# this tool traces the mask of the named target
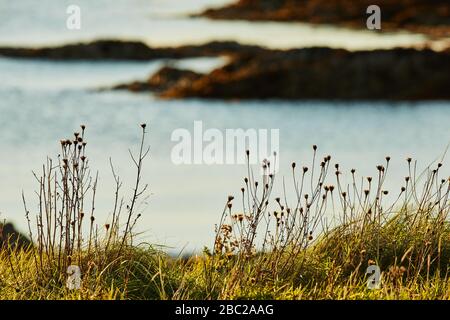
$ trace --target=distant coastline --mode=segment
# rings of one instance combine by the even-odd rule
[[[367,7],[372,4],[372,1],[332,0],[268,0],[264,1],[240,0],[232,4],[221,8],[208,9],[194,16],[203,16],[211,19],[234,20],[265,21],[281,21],[286,22],[290,21],[305,22],[316,24],[330,24],[354,28],[365,28],[365,12]],[[397,31],[402,30],[425,34],[433,38],[443,38],[450,37],[450,2],[443,0],[430,1],[422,0],[380,0],[375,3],[382,8],[382,23],[384,31]]]
[[[190,71],[165,67],[145,81],[137,81],[117,85],[110,89],[124,89],[134,92],[150,91],[156,93],[159,97],[169,99],[194,98],[215,99],[282,99],[291,100],[308,99],[331,100],[387,100],[398,101],[437,100],[450,100],[448,85],[450,81],[450,50],[438,52],[427,49],[420,50],[416,49],[398,48],[390,50],[348,51],[343,49],[321,48],[308,48],[285,50],[273,50],[251,45],[243,45],[236,42],[212,42],[201,45],[159,48],[152,48],[143,43],[112,40],[101,40],[92,42],[32,49],[24,48],[0,48],[0,55],[16,58],[62,60],[130,60],[147,61],[159,59],[177,59],[201,57],[229,56],[229,63],[207,74],[201,74]]]

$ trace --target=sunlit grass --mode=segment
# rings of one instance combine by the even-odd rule
[[[94,208],[97,178],[90,178],[84,134],[75,134],[76,143],[62,140],[62,157],[55,166],[49,159],[41,176],[35,174],[39,187],[39,212],[29,212],[24,196],[25,209],[33,246],[19,246],[12,242],[0,251],[0,299],[449,299],[450,225],[448,220],[449,208],[450,178],[440,176],[443,164],[437,163],[418,176],[413,159],[407,159],[409,174],[400,184],[394,203],[384,203],[389,192],[382,187],[389,167],[390,156],[383,165],[376,166],[376,177],[363,177],[359,180],[354,169],[350,171],[352,183],[343,186],[339,164],[331,165],[330,155],[318,161],[317,146],[313,147],[312,166],[299,168],[292,163],[292,180],[296,200],[289,202],[285,194],[272,197],[275,175],[270,172],[270,163],[263,164],[267,173],[257,182],[249,165],[240,197],[228,196],[211,247],[206,247],[202,253],[188,257],[172,257],[156,245],[134,243],[134,228],[139,222],[140,212],[136,212],[137,202],[147,188],[141,186],[142,161],[147,154],[144,142],[146,125],[142,125],[142,140],[137,157],[131,156],[138,172],[133,194],[128,201],[121,196],[121,181],[111,165],[116,184],[116,191],[112,201],[113,213],[110,221],[103,224],[96,221]],[[78,265],[82,273],[80,289],[70,290],[66,287],[68,265]],[[371,265],[377,265],[381,271],[380,289],[368,289],[366,269]],[[336,220],[328,221],[331,207]],[[327,176],[334,167],[333,179]],[[89,228],[83,228],[83,220]],[[122,210],[126,216],[121,219]]]

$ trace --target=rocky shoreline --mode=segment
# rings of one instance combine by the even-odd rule
[[[144,82],[135,82],[114,87],[114,89],[124,89],[136,92],[150,91],[162,98],[174,99],[191,98],[218,99],[271,99],[370,100],[450,100],[450,52],[436,52],[429,50],[401,49],[352,52],[327,48],[309,48],[284,51],[265,50],[256,54],[245,54],[235,57],[230,63],[207,74],[200,74],[187,70],[180,70],[168,67],[163,68]]]
[[[117,85],[108,89],[125,90],[136,92],[154,92],[158,97],[170,99],[193,98],[216,99],[274,99],[367,100],[450,100],[450,50],[438,52],[427,49],[422,50],[401,48],[386,50],[360,51],[349,51],[342,49],[320,48],[309,48],[285,50],[272,50],[254,46],[241,45],[235,42],[213,42],[202,45],[170,48],[151,48],[142,43],[106,40],[83,44],[66,45],[61,47],[31,49],[21,48],[0,48],[0,55],[18,58],[32,58],[62,60],[135,60],[174,59],[196,57],[229,56],[229,63],[207,74],[202,74],[191,71],[165,67],[144,81],[138,81]]]
[[[212,19],[262,21],[304,22],[316,24],[330,24],[361,29],[366,29],[366,9],[369,5],[376,4],[382,9],[382,27],[384,31],[392,31],[405,30],[420,33],[439,38],[450,37],[450,2],[446,0],[380,0],[375,3],[370,0],[245,0],[240,0],[235,3],[221,8],[208,9],[201,13],[196,15]]]
[[[222,42],[216,41],[198,45],[190,45],[175,47],[150,47],[142,42],[134,41],[126,41],[105,39],[86,43],[78,43],[52,47],[34,48],[8,47],[0,47],[0,56],[18,58],[56,60],[122,60],[145,61],[161,59],[178,59],[198,57],[211,57],[223,55],[232,55],[238,53],[253,53],[263,50],[259,46],[243,45],[233,41],[226,41]]]
[[[21,248],[27,248],[33,243],[26,236],[17,231],[12,223],[0,223],[0,250],[8,249]]]

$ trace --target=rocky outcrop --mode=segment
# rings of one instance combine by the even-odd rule
[[[32,242],[28,238],[17,231],[11,223],[4,224],[0,224],[0,249],[16,248],[17,247],[22,248],[26,248],[30,246]]]
[[[151,91],[164,98],[185,98],[190,97],[220,99],[329,99],[356,100],[424,100],[441,99],[450,100],[450,50],[435,52],[431,50],[401,49],[350,52],[342,49],[320,48],[310,48],[286,50],[270,50],[255,46],[241,45],[235,42],[213,42],[202,45],[167,48],[151,48],[139,42],[127,42],[102,40],[86,44],[67,45],[62,47],[33,49],[15,48],[0,48],[0,54],[16,57],[26,58],[102,60],[143,60],[227,55],[231,58],[228,64],[205,75],[186,70],[180,70],[169,67],[164,68],[147,80],[118,85],[113,89],[126,89],[134,92]]]
[[[450,99],[450,52],[436,52],[428,50],[401,49],[354,52],[325,48],[308,48],[285,51],[267,51],[261,54],[249,56],[241,56],[229,64],[182,86],[175,85],[160,93],[161,98],[186,98],[190,97],[224,99],[331,99],[354,100],[419,100]]]
[[[258,46],[242,45],[236,42],[231,41],[227,42],[212,42],[200,45],[189,45],[177,47],[160,47],[152,48],[141,42],[110,40],[99,40],[88,43],[83,43],[71,44],[55,47],[33,48],[22,48],[0,47],[0,56],[19,58],[25,58],[59,60],[144,60],[167,59],[176,59],[198,57],[204,57],[224,55],[232,55],[237,53],[248,52],[254,53],[261,50]]]
[[[207,10],[199,15],[215,19],[265,20],[280,21],[297,21],[321,24],[333,24],[365,29],[366,9],[369,5],[375,4],[381,7],[382,13],[382,22],[383,30],[397,30],[402,29],[429,34],[439,37],[450,37],[450,2],[446,0],[379,0],[375,2],[371,0],[246,0],[239,0],[234,4],[221,8]]]
[[[133,92],[137,92],[150,91],[160,93],[164,92],[172,88],[176,88],[181,91],[183,87],[190,86],[191,83],[202,77],[202,74],[197,73],[189,70],[183,70],[165,66],[156,73],[150,77],[147,81],[137,81],[127,84],[121,84],[113,87],[112,90],[128,90]]]

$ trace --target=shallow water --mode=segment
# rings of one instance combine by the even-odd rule
[[[419,161],[419,171],[443,156],[450,141],[450,102],[384,103],[288,102],[272,101],[236,102],[191,100],[179,101],[156,100],[151,94],[132,94],[125,92],[100,92],[95,89],[137,79],[144,79],[162,66],[163,62],[65,62],[31,61],[0,58],[0,217],[12,220],[23,231],[26,227],[21,201],[21,190],[27,195],[29,210],[36,210],[35,183],[31,171],[40,169],[47,156],[55,157],[58,153],[58,141],[74,132],[82,122],[88,126],[89,153],[92,169],[100,172],[97,207],[98,221],[106,221],[112,209],[113,186],[109,166],[109,156],[113,159],[117,171],[125,182],[124,190],[128,195],[132,189],[133,168],[127,152],[129,147],[135,147],[139,138],[139,123],[149,123],[151,155],[146,161],[144,180],[149,183],[151,192],[139,228],[145,232],[142,239],[168,245],[178,250],[185,246],[190,250],[211,244],[214,228],[228,194],[238,195],[247,168],[242,165],[174,165],[170,157],[172,148],[171,133],[178,128],[192,129],[195,120],[202,120],[205,128],[280,129],[280,178],[285,176],[289,188],[290,163],[296,160],[300,167],[310,162],[312,144],[319,145],[319,155],[333,154],[333,163],[339,162],[344,173],[355,167],[362,176],[377,174],[374,166],[383,162],[386,155],[392,156],[387,188],[393,190],[400,188],[407,173],[405,158],[410,156]],[[372,33],[310,27],[302,24],[252,24],[241,22],[212,22],[201,19],[190,20],[182,15],[210,4],[219,4],[224,1],[183,1],[180,9],[180,1],[113,1],[76,1],[84,8],[83,29],[79,32],[64,30],[65,1],[41,1],[39,6],[32,6],[32,0],[10,2],[0,1],[0,44],[13,43],[23,45],[55,43],[106,36],[143,39],[157,45],[216,39],[233,39],[273,46],[290,46],[328,44],[363,48],[421,41],[422,36],[379,36]],[[177,63],[181,66],[205,72],[224,62],[219,59],[189,59]],[[449,173],[448,164],[443,167],[444,175]],[[274,194],[282,193],[279,186]]]
[[[352,49],[386,48],[421,44],[427,39],[423,36],[405,33],[379,33],[366,30],[364,26],[358,31],[328,26],[315,27],[302,23],[248,22],[240,21],[212,21],[202,18],[190,19],[187,14],[198,12],[208,7],[213,7],[232,2],[228,0],[120,0],[113,1],[105,0],[94,1],[84,0],[73,1],[65,0],[42,0],[37,7],[34,0],[23,0],[19,1],[0,1],[0,45],[14,45],[31,46],[105,38],[137,39],[156,46],[201,43],[213,40],[236,40],[245,43],[282,48],[305,46],[320,46],[341,47]],[[66,6],[76,3],[81,8],[81,30],[66,29]]]
[[[118,171],[126,183],[124,191],[131,191],[133,172],[127,150],[138,143],[140,122],[149,123],[151,155],[145,164],[145,179],[150,185],[151,194],[140,227],[145,233],[145,239],[177,247],[200,248],[211,241],[213,229],[228,194],[238,195],[246,169],[244,165],[174,165],[171,160],[171,150],[175,143],[171,141],[171,133],[178,128],[186,128],[192,131],[195,120],[202,120],[204,128],[280,129],[280,179],[284,174],[289,187],[291,162],[296,161],[301,165],[310,162],[312,144],[319,145],[319,155],[332,154],[333,162],[339,162],[344,173],[355,167],[361,175],[375,175],[375,165],[383,162],[386,155],[390,155],[392,160],[387,186],[395,190],[400,188],[403,177],[407,175],[405,158],[410,155],[419,161],[419,168],[423,169],[443,154],[450,140],[450,102],[403,103],[399,104],[379,103],[285,102],[274,101],[256,102],[160,101],[147,94],[134,95],[126,92],[98,92],[87,89],[142,77],[158,67],[161,63],[53,63],[0,59],[3,78],[0,87],[0,151],[0,192],[1,196],[0,209],[3,218],[11,219],[21,227],[25,227],[20,195],[22,189],[27,193],[31,209],[36,203],[33,193],[36,186],[30,170],[38,170],[47,156],[57,156],[59,139],[68,136],[82,123],[88,126],[89,153],[93,170],[100,170],[100,181],[97,210],[99,221],[106,221],[111,210],[113,190],[108,158],[112,157]],[[200,60],[183,61],[185,66],[192,65],[199,68]],[[202,67],[206,71],[206,65],[213,65],[213,61],[204,61]]]

